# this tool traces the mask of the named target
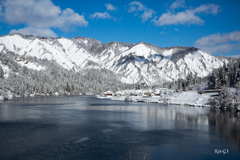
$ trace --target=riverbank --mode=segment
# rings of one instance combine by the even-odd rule
[[[211,106],[208,101],[210,97],[216,94],[217,93],[208,93],[200,94],[196,91],[188,91],[186,92],[176,92],[169,94],[165,94],[161,96],[147,96],[149,97],[143,96],[96,96],[99,98],[105,98],[113,100],[126,101],[144,102],[149,103],[160,103],[164,104],[183,105],[191,106],[204,107],[211,107]]]
[[[31,97],[46,96],[77,96],[82,95],[82,93],[72,94],[68,92],[56,92],[53,94],[47,94],[49,93],[45,94],[44,93],[30,94],[24,94],[23,96],[17,95],[13,93],[9,92],[5,92],[4,95],[0,95],[0,103],[1,101],[10,100],[14,98],[27,97]],[[88,94],[89,93],[85,94],[84,95],[94,95],[90,93]],[[1,94],[1,89],[0,92]]]
[[[120,92],[126,94],[116,94],[101,96],[96,96],[99,98],[104,98],[113,100],[124,101],[144,102],[149,103],[159,103],[164,104],[181,105],[192,106],[205,107],[209,107],[211,106],[209,102],[207,101],[209,100],[211,96],[215,95],[217,93],[208,93],[200,94],[196,91],[179,92],[175,92],[171,90],[163,90],[165,91],[161,93],[163,94],[155,95],[157,94],[148,95],[148,96],[143,93],[151,93],[151,91],[143,90],[126,90]],[[9,93],[8,95],[4,96],[0,96],[0,101],[11,99],[13,98],[13,95]],[[57,93],[53,95],[56,96],[61,95]],[[34,96],[38,96],[36,95],[29,95],[30,97]]]

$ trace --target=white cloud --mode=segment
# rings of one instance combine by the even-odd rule
[[[181,12],[175,13],[173,13],[169,11],[167,13],[163,13],[159,18],[155,17],[153,21],[157,26],[169,25],[188,24],[203,25],[205,22],[196,14],[204,13],[209,14],[213,14],[213,15],[217,14],[219,10],[219,6],[214,4],[209,4],[205,5],[201,5],[200,7],[194,9],[186,10]]]
[[[6,0],[3,2],[3,6],[5,10],[4,13],[4,18],[5,22],[11,24],[11,25],[20,24],[24,24],[29,27],[17,30],[19,31],[28,33],[32,32],[32,34],[36,34],[40,35],[41,30],[43,33],[43,35],[47,35],[45,31],[49,31],[54,32],[49,29],[54,28],[58,28],[62,30],[66,30],[70,27],[78,26],[82,26],[84,27],[88,26],[88,22],[85,20],[84,16],[74,12],[72,9],[68,8],[62,11],[60,7],[53,4],[51,0]]]
[[[117,8],[111,4],[109,3],[104,5],[106,6],[106,8],[108,9],[106,10],[113,11],[117,10]]]
[[[240,43],[240,31],[234,31],[230,33],[226,33],[221,35],[220,33],[214,34],[204,37],[203,37],[199,39],[195,42],[195,46],[212,53],[225,53],[230,51],[234,49],[239,49]]]
[[[16,33],[20,33],[26,35],[34,35],[44,37],[57,37],[57,36],[52,30],[48,29],[37,28],[31,27],[27,27],[17,30],[14,29],[10,31],[10,34]]]
[[[229,33],[224,33],[222,36],[220,33],[214,34],[204,37],[203,37],[199,39],[195,42],[195,45],[200,46],[211,46],[223,43],[234,42],[232,41],[239,42],[240,42],[240,31],[236,31]]]
[[[178,28],[174,28],[175,31],[179,31],[179,29]]]
[[[209,53],[227,53],[232,50],[236,48],[236,45],[234,44],[220,44],[222,45],[210,46],[205,47],[207,46],[198,47],[201,49]]]
[[[20,24],[24,23],[29,25],[32,26],[42,28],[46,27],[53,26],[55,21],[59,16],[61,14],[61,10],[60,7],[56,6],[49,0],[38,0],[40,1],[34,0],[6,0],[4,4],[5,10],[5,20],[9,23],[13,25],[16,24]]]
[[[105,12],[101,13],[102,12],[96,12],[90,16],[92,17],[90,18],[95,19],[112,19],[113,18],[109,13]]]
[[[128,4],[131,6],[129,7],[128,12],[131,13],[137,11],[143,11],[147,9],[141,2],[134,1]]]
[[[129,3],[129,7],[128,12],[130,13],[134,13],[134,16],[137,16],[139,12],[143,13],[140,15],[140,17],[142,20],[142,22],[144,22],[148,20],[153,17],[154,13],[155,14],[157,13],[153,10],[149,8],[148,8],[140,2],[136,1],[132,1],[134,2]]]
[[[201,5],[201,6],[194,9],[193,12],[194,13],[203,13],[216,15],[219,11],[219,7],[221,7],[219,5],[211,4],[205,4]]]
[[[161,17],[158,20],[156,16],[153,21],[157,26],[169,25],[186,24],[204,24],[204,21],[199,17],[195,15],[191,12],[185,11],[187,12],[178,12],[177,14],[173,14],[169,12],[167,13],[163,13]]]
[[[144,22],[148,20],[153,17],[153,16],[156,12],[154,10],[150,9],[147,10],[146,9],[142,15],[141,14],[142,22]]]
[[[170,7],[171,9],[175,9],[185,7],[184,3],[185,5],[185,0],[176,0]]]
[[[67,27],[76,26],[86,26],[84,27],[88,26],[88,22],[85,19],[83,15],[79,15],[79,14],[74,12],[72,9],[68,8],[63,11],[61,16],[56,20],[55,25],[57,27],[63,30],[67,30],[69,28]]]
[[[229,56],[235,58],[240,58],[240,55],[231,55],[233,56]]]

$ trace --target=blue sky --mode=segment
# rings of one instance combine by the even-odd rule
[[[216,55],[222,55],[229,56],[240,55],[240,8],[240,0],[146,0],[137,1],[131,0],[87,0],[89,1],[75,0],[0,0],[0,35],[12,33],[32,34],[34,35],[52,37],[62,37],[71,38],[79,36],[93,38],[105,43],[113,41],[118,41],[131,43],[146,42],[162,47],[181,46],[192,46],[197,47],[210,53]]]

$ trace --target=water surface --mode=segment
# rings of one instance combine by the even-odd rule
[[[42,160],[51,159],[89,159],[93,160],[102,159],[116,160],[135,159],[143,159],[143,157],[153,160],[170,159],[174,160],[179,159],[192,159],[196,160],[205,159],[239,159],[240,155],[240,118],[239,114],[226,112],[214,111],[205,108],[165,105],[149,103],[142,103],[114,101],[87,96],[77,96],[73,97],[46,97],[20,98],[0,103],[0,159],[38,159]]]

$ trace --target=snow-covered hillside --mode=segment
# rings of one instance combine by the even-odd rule
[[[89,38],[85,38],[79,37],[71,39],[63,38],[41,38],[34,36],[26,36],[18,34],[11,35],[0,36],[0,50],[1,54],[5,54],[9,51],[19,55],[19,57],[25,57],[30,56],[39,59],[46,59],[50,61],[54,61],[65,69],[79,71],[92,68],[97,69],[107,69],[119,75],[122,82],[131,83],[135,83],[137,82],[149,84],[160,83],[167,81],[177,80],[179,77],[184,78],[189,74],[196,75],[199,77],[204,77],[214,69],[223,65],[223,61],[228,61],[206,53],[196,48],[190,47],[180,47],[162,48],[146,43],[131,44],[119,42],[102,43],[96,40]],[[34,64],[29,63],[26,67],[34,69],[44,69]],[[5,70],[7,70],[5,65]]]

